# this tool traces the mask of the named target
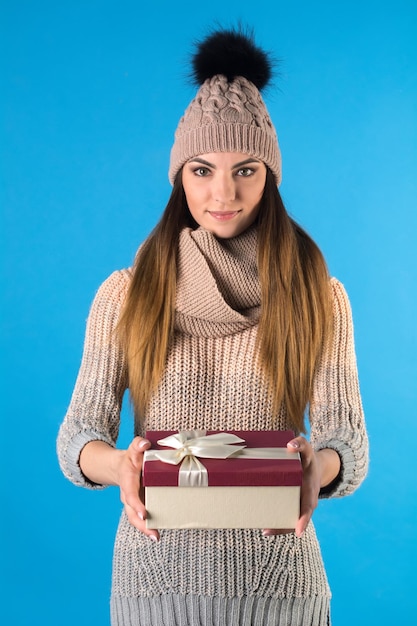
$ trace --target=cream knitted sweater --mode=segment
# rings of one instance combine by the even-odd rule
[[[329,609],[330,594],[313,522],[300,540],[292,534],[265,538],[259,530],[162,530],[160,542],[156,545],[132,527],[123,512],[115,542],[111,612],[113,626],[148,625],[212,626],[256,625],[324,626],[330,624]],[[260,303],[260,293],[256,264],[256,229],[251,229],[235,239],[219,241],[207,231],[185,229],[180,236],[175,335],[168,357],[166,371],[150,403],[146,424],[136,424],[136,434],[143,434],[145,430],[207,429],[212,430],[264,430],[289,427],[284,408],[274,416],[261,373],[256,365],[255,346]],[[99,439],[116,446],[121,405],[126,386],[126,363],[112,336],[131,277],[129,270],[112,273],[99,289],[90,312],[81,367],[69,408],[58,437],[58,452],[63,473],[77,485],[95,488],[82,474],[79,464],[80,451],[88,441]],[[332,349],[317,371],[310,413],[310,439],[315,449],[327,447],[337,450],[341,459],[341,476],[329,496],[343,496],[353,492],[365,478],[368,458],[367,441],[358,383],[350,308],[345,291],[337,280],[331,279],[335,325]]]

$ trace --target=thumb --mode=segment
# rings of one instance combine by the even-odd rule
[[[287,449],[291,452],[298,452],[300,449],[300,439],[298,438],[294,438],[287,443]]]
[[[127,451],[129,457],[135,466],[141,467],[143,459],[143,453],[152,446],[148,440],[141,437],[135,437],[130,444]]]
[[[151,447],[151,443],[147,439],[139,437],[135,437],[134,443],[135,449],[139,451],[139,452],[143,452]]]

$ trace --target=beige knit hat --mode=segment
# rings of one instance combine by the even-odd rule
[[[198,52],[193,58],[193,76],[201,86],[197,94],[188,107],[180,121],[175,134],[175,141],[171,151],[169,179],[173,185],[177,173],[188,160],[198,155],[216,152],[236,152],[249,154],[263,161],[273,172],[278,185],[281,181],[281,156],[276,133],[259,90],[269,81],[271,70],[271,63],[266,53],[254,45],[252,37],[239,31],[220,31],[211,35],[198,46]]]

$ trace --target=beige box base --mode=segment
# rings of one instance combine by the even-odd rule
[[[208,487],[204,488],[192,487],[149,487],[145,489],[145,497],[147,513],[147,528],[162,529],[213,528],[264,528],[291,529],[295,527],[300,511],[300,486],[290,487]]]

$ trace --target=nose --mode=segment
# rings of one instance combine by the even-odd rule
[[[232,203],[236,198],[236,189],[234,180],[232,175],[227,174],[219,173],[214,177],[213,184],[213,198],[217,203],[226,205]]]

